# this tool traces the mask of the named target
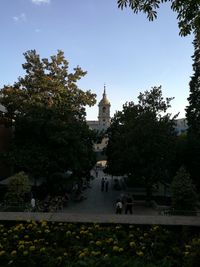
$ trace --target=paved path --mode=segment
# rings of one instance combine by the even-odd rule
[[[106,176],[109,182],[109,187],[108,192],[101,192],[101,180],[105,175],[104,173],[101,169],[98,174],[98,177],[91,181],[91,187],[84,191],[84,195],[88,198],[87,199],[77,203],[77,202],[70,201],[68,206],[64,210],[65,213],[69,213],[92,214],[114,214],[115,212],[115,204],[116,200],[121,196],[119,195],[123,193],[124,192],[120,191],[113,190],[113,180],[111,176]],[[154,209],[145,207],[146,206],[140,206],[134,205],[133,213],[136,214],[155,215],[158,213]]]
[[[104,174],[101,170],[97,179],[96,177],[91,183],[91,188],[87,189],[84,193],[87,197],[87,199],[81,202],[77,203],[70,201],[69,206],[60,213],[50,213],[16,212],[0,212],[0,221],[17,221],[38,220],[36,221],[44,220],[48,221],[71,222],[96,223],[106,223],[139,224],[149,224],[172,225],[187,225],[200,226],[200,217],[196,216],[195,217],[189,216],[166,216],[158,215],[154,209],[141,206],[134,205],[133,215],[115,215],[115,209],[114,204],[116,200],[123,192],[119,191],[112,190],[112,178],[107,176],[109,180],[109,188],[108,192],[101,192],[101,179]]]
[[[132,224],[143,224],[172,225],[181,225],[200,226],[200,217],[184,216],[163,216],[159,215],[155,216],[147,215],[126,215],[104,214],[88,214],[82,215],[84,214],[56,213],[42,213],[20,212],[0,212],[0,221],[21,221],[34,220],[38,221],[43,220],[49,221],[66,222],[71,222],[94,223],[109,223]]]

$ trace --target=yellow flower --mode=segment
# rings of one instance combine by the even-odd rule
[[[28,251],[24,251],[23,254],[25,256],[29,255],[28,254]]]
[[[129,243],[130,247],[135,247],[136,245],[134,241],[133,241]]]
[[[118,252],[119,251],[119,247],[117,246],[113,246],[113,250],[114,252]]]
[[[156,226],[153,226],[152,230],[155,231],[159,229],[159,226],[155,225]]]
[[[91,254],[93,256],[97,256],[101,254],[100,251],[92,251]]]
[[[35,246],[30,246],[29,249],[30,251],[34,251],[35,250]]]
[[[142,256],[145,254],[141,251],[136,251],[136,254],[141,257]]]
[[[3,256],[5,253],[5,251],[3,250],[1,251],[0,252],[0,256]]]
[[[40,250],[41,253],[45,252],[46,250],[45,246],[44,248],[43,246]]]
[[[100,241],[96,241],[96,245],[99,246],[103,245],[102,244]]]
[[[66,233],[66,237],[67,236],[71,235],[71,231],[68,230]]]
[[[83,258],[87,255],[83,252],[79,254],[79,258]]]
[[[58,258],[57,256],[57,261],[62,261],[62,257],[60,255]]]
[[[109,238],[106,242],[108,243],[112,243],[113,242],[113,238]]]
[[[17,251],[15,250],[14,249],[11,253],[11,256],[16,256],[17,255]]]
[[[24,245],[20,245],[18,248],[19,250],[23,250],[24,249]]]
[[[34,225],[30,224],[27,226],[27,229],[31,229],[33,226]]]

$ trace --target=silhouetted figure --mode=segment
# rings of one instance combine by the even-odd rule
[[[123,205],[121,200],[119,198],[116,203],[116,214],[121,214],[122,213],[122,209]]]
[[[129,194],[126,199],[126,200],[125,214],[127,214],[129,212],[131,214],[132,214],[133,200],[133,199]]]
[[[31,211],[34,212],[36,211],[36,202],[34,197],[32,197],[31,202]]]
[[[101,190],[103,193],[104,189],[105,181],[104,176],[101,181]]]
[[[106,177],[105,182],[105,191],[108,192],[109,181],[108,181]]]

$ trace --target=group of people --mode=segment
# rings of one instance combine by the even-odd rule
[[[125,214],[129,214],[128,213],[132,214],[133,212],[133,201],[134,201],[132,196],[129,193],[127,196],[123,195],[118,199],[117,198],[116,205],[116,214],[122,214],[123,207],[124,209],[125,207]]]
[[[109,182],[107,178],[103,177],[101,180],[101,192],[103,192],[105,188],[105,193],[106,192],[108,192]]]

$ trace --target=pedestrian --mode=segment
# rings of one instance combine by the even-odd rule
[[[109,180],[108,182],[107,178],[105,178],[105,191],[108,192]]]
[[[132,209],[133,205],[133,199],[129,193],[126,199],[126,200],[125,214],[128,214],[128,211],[131,215],[133,213]]]
[[[36,202],[34,197],[32,197],[31,202],[31,211],[34,212],[36,211]]]
[[[116,214],[121,214],[122,213],[122,209],[123,205],[121,200],[119,198],[116,203]]]
[[[103,193],[104,189],[105,181],[104,176],[101,181],[101,190]]]

